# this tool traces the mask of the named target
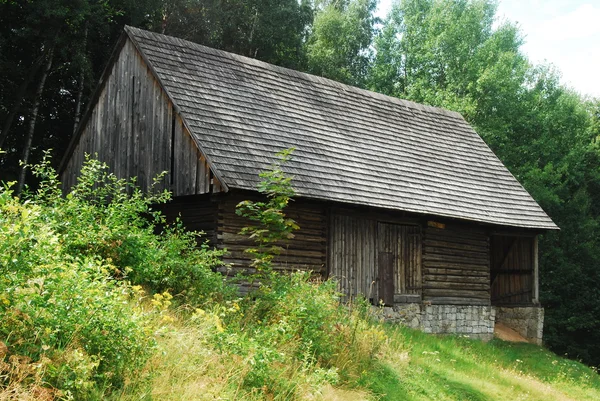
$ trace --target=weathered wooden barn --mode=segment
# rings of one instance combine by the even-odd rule
[[[248,223],[234,213],[237,202],[255,196],[259,172],[269,167],[279,150],[295,147],[293,160],[285,166],[299,195],[287,212],[302,227],[276,262],[279,269],[308,269],[338,281],[344,296],[364,295],[377,304],[385,304],[384,316],[430,332],[456,332],[489,339],[496,321],[504,322],[535,342],[541,342],[543,315],[538,299],[537,234],[558,228],[458,113],[389,97],[167,36],[127,27],[111,58],[79,130],[69,148],[60,170],[65,187],[73,185],[86,154],[97,154],[119,177],[137,176],[140,186],[148,189],[154,176],[165,170],[169,173],[162,186],[172,191],[175,199],[163,209],[170,217],[180,214],[188,228],[205,231],[214,245],[229,250],[225,260],[234,270],[250,266],[244,250],[250,242],[238,232]]]

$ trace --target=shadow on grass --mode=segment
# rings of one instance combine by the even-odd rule
[[[406,391],[397,372],[393,368],[382,362],[377,362],[373,368],[369,372],[364,372],[358,383],[359,387],[368,389],[373,394],[377,397],[378,400],[415,400]]]
[[[416,381],[414,376],[408,382],[400,377],[400,373],[387,364],[379,362],[369,372],[365,372],[358,383],[360,387],[367,389],[381,401],[408,401],[425,400],[431,397],[437,398],[441,396],[445,399],[476,401],[485,401],[489,398],[478,389],[466,383],[449,379],[443,375],[427,369],[422,370],[422,374],[428,376]],[[405,372],[412,376],[414,373]]]

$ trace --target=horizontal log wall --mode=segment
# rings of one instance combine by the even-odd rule
[[[284,211],[287,217],[294,219],[300,228],[294,232],[294,238],[281,244],[284,249],[282,253],[274,258],[273,267],[278,270],[294,271],[299,269],[313,272],[322,276],[326,273],[325,269],[327,248],[327,241],[326,208],[319,204],[296,199]],[[252,261],[250,255],[243,250],[255,246],[254,241],[247,236],[239,234],[243,227],[256,224],[248,219],[235,214],[236,206],[239,202],[247,199],[256,200],[255,196],[238,193],[231,193],[214,196],[219,199],[218,206],[218,220],[217,239],[219,248],[228,250],[223,262],[230,264],[229,274],[235,274],[241,271],[253,271],[250,267]]]
[[[208,241],[211,246],[215,246],[217,237],[218,203],[209,195],[197,195],[199,196],[178,197],[166,204],[153,206],[155,210],[160,210],[166,218],[168,223],[174,223],[179,217],[185,229],[204,233],[198,240],[202,243]]]
[[[490,305],[490,270],[489,237],[485,230],[474,225],[447,224],[444,228],[427,226],[424,231],[423,254],[423,300],[438,304],[471,304]]]
[[[170,173],[155,188],[159,190],[170,189],[175,196],[207,193],[213,191],[211,184],[215,183],[207,163],[195,145],[190,134],[175,111],[169,99],[130,40],[126,41],[101,89],[94,107],[84,118],[82,131],[62,175],[63,184],[66,190],[76,184],[78,175],[85,158],[85,154],[98,155],[98,159],[108,164],[111,171],[121,178],[136,177],[138,185],[145,191],[152,187],[154,177],[166,170]]]

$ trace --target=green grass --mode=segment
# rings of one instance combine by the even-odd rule
[[[388,355],[382,355],[378,368],[364,374],[359,382],[382,400],[470,400],[475,401],[496,400],[600,400],[600,378],[595,371],[577,362],[559,357],[542,347],[528,344],[504,342],[496,339],[488,343],[472,340],[457,336],[434,336],[397,326],[385,326],[390,340]]]
[[[361,372],[358,376],[334,385],[316,381],[302,371],[300,365],[296,368],[282,367],[282,373],[296,389],[295,394],[250,392],[243,389],[243,379],[250,367],[243,358],[232,358],[231,354],[215,351],[206,336],[205,328],[187,324],[185,320],[177,319],[159,338],[159,351],[151,361],[147,370],[148,386],[131,387],[115,398],[119,400],[216,400],[391,400],[454,400],[458,401],[519,400],[600,400],[600,378],[596,371],[577,362],[562,358],[539,346],[493,340],[487,343],[458,336],[435,336],[395,325],[380,325],[387,336],[386,342],[371,367]],[[352,355],[347,355],[348,362],[352,360]]]

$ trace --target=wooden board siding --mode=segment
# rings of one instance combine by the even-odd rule
[[[391,224],[379,222],[378,227],[377,241],[379,258],[382,254],[389,253],[393,258],[394,262],[393,266],[394,294],[399,302],[411,300],[411,297],[405,297],[410,295],[417,295],[417,297],[412,297],[412,301],[419,301],[422,288],[421,255],[421,230],[420,226],[408,225]],[[379,280],[383,279],[380,275]],[[398,296],[404,297],[399,299]]]
[[[200,243],[208,240],[210,245],[216,246],[216,236],[218,205],[211,195],[202,195],[182,197],[178,197],[166,204],[158,205],[154,206],[155,209],[159,210],[165,215],[167,222],[172,223],[179,217],[187,230],[205,232],[199,239]]]
[[[444,228],[427,226],[424,231],[423,250],[423,300],[438,304],[475,304],[490,305],[490,271],[489,238],[484,229],[470,225],[446,224]]]
[[[274,258],[274,269],[291,271],[299,269],[311,271],[322,276],[325,276],[326,251],[327,243],[326,210],[323,205],[296,199],[284,211],[287,217],[294,219],[301,229],[294,232],[295,237],[291,240],[282,244],[284,251]],[[242,228],[253,223],[246,218],[235,215],[235,208],[238,203],[247,199],[256,199],[256,195],[235,193],[215,195],[218,200],[218,224],[217,233],[218,247],[227,249],[228,253],[223,259],[225,263],[230,264],[229,274],[235,274],[241,271],[250,271],[251,256],[243,250],[255,245],[253,241],[246,236],[238,234]]]
[[[339,291],[347,297],[354,298],[360,293],[368,299],[378,300],[378,288],[376,282],[376,245],[377,221],[365,218],[358,215],[350,215],[335,213],[331,213],[330,222],[329,266],[329,277],[338,281]]]
[[[392,224],[379,220],[387,218],[393,220],[390,216],[374,213],[362,213],[355,211],[331,212],[330,223],[330,243],[329,268],[330,276],[338,280],[340,291],[347,297],[354,297],[361,294],[376,303],[392,304],[396,302],[420,301],[421,285],[421,254],[420,225]]]
[[[500,235],[495,235],[491,237],[491,277],[492,281],[491,290],[491,299],[493,304],[531,304],[533,300],[534,290],[534,244],[535,238],[531,237]]]
[[[97,155],[100,160],[106,162],[112,171],[119,177],[137,177],[138,185],[145,191],[152,187],[154,177],[164,171],[170,172],[166,178],[157,185],[157,190],[170,189],[175,196],[208,193],[215,189],[210,184],[215,182],[207,163],[194,143],[180,116],[176,113],[169,99],[130,40],[126,40],[99,94],[94,107],[84,118],[82,131],[62,175],[63,186],[67,189],[74,185],[86,154]]]

